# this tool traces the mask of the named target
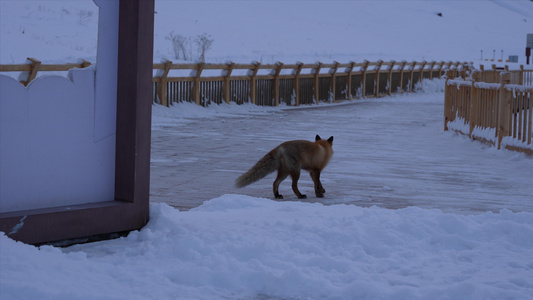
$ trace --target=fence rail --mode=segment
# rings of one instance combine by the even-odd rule
[[[67,71],[74,68],[83,68],[87,67],[91,65],[91,63],[85,60],[82,60],[82,63],[56,64],[42,64],[42,62],[34,58],[26,58],[31,63],[27,64],[20,64],[4,65],[0,65],[0,72],[28,72],[27,79],[20,81],[23,85],[27,86],[31,81],[35,79],[39,71]]]
[[[531,142],[533,133],[532,129],[533,111],[533,84],[529,81],[521,81],[532,72],[522,70],[517,71],[501,72],[499,83],[480,81],[491,77],[485,77],[482,71],[474,72],[472,78],[462,79],[453,79],[453,73],[448,74],[445,88],[444,123],[444,130],[452,129],[467,135],[471,138],[485,141],[496,146],[527,153],[533,155],[533,146]],[[518,84],[513,82],[522,82],[527,84]]]
[[[154,91],[152,101],[167,106],[175,102],[193,102],[204,106],[213,103],[249,103],[274,106],[284,103],[290,105],[310,104],[325,101],[350,100],[354,98],[378,97],[395,93],[410,92],[414,91],[415,83],[442,76],[445,70],[458,70],[469,67],[472,63],[462,62],[386,62],[382,61],[372,62],[366,61],[358,63],[353,62],[324,64],[320,62],[315,64],[284,64],[280,62],[273,64],[237,64],[233,63],[223,64],[176,64],[168,62],[153,65],[157,72],[153,79]]]

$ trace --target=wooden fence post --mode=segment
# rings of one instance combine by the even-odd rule
[[[348,96],[348,100],[352,100],[352,92],[351,94],[352,86],[352,76],[353,70],[355,66],[355,62],[351,62],[347,77],[347,82]]]
[[[469,136],[471,139],[473,131],[478,124],[479,122],[478,123],[479,115],[478,117],[479,109],[479,91],[477,87],[476,86],[476,82],[478,82],[480,78],[479,76],[480,76],[479,72],[475,72],[472,76],[472,82],[470,98],[471,97],[470,105]]]
[[[196,104],[199,105],[200,105],[201,100],[200,97],[200,80],[201,74],[205,65],[205,63],[204,62],[200,62],[198,65],[198,69],[194,80],[193,91],[193,98]]]
[[[448,69],[451,70],[452,70],[451,67],[453,64],[452,60],[451,62],[450,60],[448,63]],[[455,74],[455,72],[452,77],[456,78],[454,77],[456,77]]]
[[[429,78],[432,79],[433,79],[433,75],[434,67],[436,63],[437,62],[433,61],[431,63],[430,70],[430,74]]]
[[[491,66],[492,70],[492,77],[490,82],[497,83],[495,82],[500,82],[501,78],[499,73],[496,70],[496,64],[492,64]]]
[[[378,98],[379,96],[379,82],[380,72],[383,62],[383,60],[379,60],[378,63],[376,70],[375,81],[374,90],[375,88],[375,97]]]
[[[423,60],[422,65],[420,69],[419,81],[422,85],[423,79],[423,75],[424,69],[427,63],[428,62],[424,61]]]
[[[330,83],[331,88],[330,88],[332,96],[331,102],[332,101],[333,103],[336,99],[336,74],[340,63],[336,61],[334,61],[334,66],[332,70],[331,76]]]
[[[31,63],[30,71],[29,71],[27,80],[24,82],[20,82],[23,83],[26,87],[34,78],[35,80],[36,76],[42,62],[34,58],[28,57],[27,60],[29,60]]]
[[[256,77],[261,64],[261,63],[256,61],[255,67],[252,71],[252,73],[250,81],[250,100],[252,104],[256,104],[256,92],[257,84]]]
[[[283,67],[284,63],[278,61],[277,65],[278,65],[275,71],[274,78],[273,86],[274,100],[274,106],[278,106],[279,104],[279,85],[280,87],[279,79],[279,75]]]
[[[444,131],[448,131],[447,123],[451,120],[452,96],[452,90],[450,89],[456,88],[449,85],[448,84],[448,80],[453,79],[454,71],[449,69],[446,73],[445,91],[444,112]]]
[[[524,85],[524,65],[520,65],[519,81],[518,82],[519,85]]]
[[[362,98],[366,98],[366,72],[370,62],[366,60],[365,59],[362,69]]]
[[[157,93],[160,100],[160,104],[168,107],[170,101],[168,101],[167,88],[167,78],[172,62],[167,60],[164,64],[164,68],[159,79],[159,84],[157,87]]]
[[[403,79],[404,69],[407,63],[408,62],[404,60],[403,62],[402,60],[402,65],[400,69],[400,89],[402,95],[404,91],[403,86]]]
[[[300,75],[303,67],[303,63],[301,62],[300,61],[297,65],[297,67],[293,84],[294,93],[295,97],[295,106],[299,106],[300,104]]]
[[[413,61],[412,66],[410,70],[410,77],[409,88],[409,92],[413,92],[413,87],[414,75],[414,71],[416,66],[416,62],[414,62]]]
[[[439,74],[438,78],[440,79],[442,76],[442,70],[444,66],[445,62],[443,61],[442,61],[439,68]]]
[[[510,130],[510,123],[511,119],[510,117],[511,111],[511,107],[512,93],[506,90],[505,86],[510,83],[510,73],[501,73],[501,80],[499,106],[500,115],[499,113],[498,139],[498,149],[501,149],[501,144],[503,137],[509,136]]]
[[[396,62],[393,60],[392,59],[388,75],[388,95],[390,96],[392,92],[392,77],[393,69],[395,65]]]
[[[319,104],[319,76],[321,68],[323,64],[322,62],[318,62],[317,65],[314,78],[314,95],[316,104]]]
[[[224,79],[223,94],[224,101],[228,104],[231,102],[231,82],[230,77],[233,70],[235,66],[235,64],[234,62],[230,62],[228,66],[228,70],[227,71]]]

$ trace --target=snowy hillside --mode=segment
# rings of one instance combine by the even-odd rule
[[[154,62],[158,62],[165,58],[177,62],[170,38],[171,34],[180,35],[188,40],[186,46],[194,59],[198,58],[194,39],[203,34],[213,40],[212,48],[206,52],[207,62],[225,62],[229,60],[248,63],[255,60],[265,63],[280,61],[287,63],[302,61],[308,63],[318,61],[326,62],[338,61],[342,62],[366,60],[428,60],[479,61],[483,49],[483,58],[499,58],[511,55],[520,55],[519,63],[525,63],[524,53],[527,33],[533,33],[533,2],[528,0],[440,1],[423,0],[419,1],[156,1]],[[90,0],[78,1],[12,1],[0,0],[0,64],[23,63],[27,57],[34,57],[45,62],[72,62],[82,58],[94,62],[96,53],[96,32],[98,9]]]

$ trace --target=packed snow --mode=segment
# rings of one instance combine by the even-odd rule
[[[533,299],[533,195],[531,181],[533,158],[506,150],[499,151],[451,132],[442,132],[442,81],[435,80],[424,85],[425,93],[296,108],[225,105],[204,108],[185,103],[169,108],[153,105],[152,178],[164,178],[165,193],[153,184],[150,221],[145,228],[116,239],[61,248],[50,246],[35,247],[11,240],[8,233],[0,233],[0,299]],[[533,1],[513,1],[249,1],[156,1],[155,62],[173,58],[171,43],[165,38],[172,31],[193,37],[206,31],[215,41],[206,59],[211,62],[237,61],[294,62],[369,60],[444,60],[479,61],[481,50],[492,59],[492,50],[504,50],[505,55],[523,55],[526,33],[532,33]],[[47,62],[71,62],[82,58],[95,61],[97,9],[88,1],[1,1],[0,6],[0,63],[23,63],[28,56]],[[317,132],[325,137],[335,136],[333,159],[322,175],[327,194],[320,204],[311,196],[305,203],[289,196],[285,201],[272,201],[270,178],[239,191],[227,185],[278,142],[291,139],[312,139]],[[181,144],[199,143],[196,152],[179,153]],[[175,185],[173,177],[195,176],[193,180]],[[310,190],[309,178],[301,178],[301,190]],[[195,200],[187,209],[175,209],[190,198]],[[226,161],[221,169],[213,160],[223,155]],[[242,142],[233,139],[246,130]],[[395,200],[401,199],[399,206],[386,204]],[[279,187],[290,193],[288,182]],[[174,170],[169,176],[163,176],[162,170]]]

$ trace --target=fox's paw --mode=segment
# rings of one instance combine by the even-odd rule
[[[278,199],[283,199],[283,196],[279,194],[275,194],[275,198]]]
[[[324,194],[322,193],[316,193],[316,197],[321,198],[325,197],[324,196]]]
[[[305,199],[308,197],[306,195],[302,194],[301,195],[297,197],[300,199]]]

